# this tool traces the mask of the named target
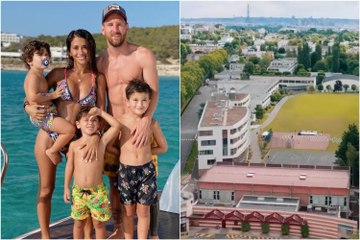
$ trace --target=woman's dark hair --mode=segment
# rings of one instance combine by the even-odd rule
[[[26,44],[23,49],[22,59],[26,65],[27,68],[30,69],[30,65],[26,62],[31,61],[32,61],[34,54],[37,53],[41,56],[44,52],[44,48],[48,53],[49,57],[51,57],[50,47],[48,43],[36,40],[32,40]]]
[[[129,101],[130,96],[134,93],[146,93],[149,95],[149,99],[153,98],[152,97],[152,90],[151,88],[145,81],[141,80],[133,80],[128,83],[128,84],[125,91],[126,93],[126,97]]]
[[[74,30],[69,33],[67,37],[66,42],[68,57],[68,62],[67,69],[72,69],[74,66],[74,60],[70,55],[71,43],[75,36],[85,39],[87,44],[89,55],[90,56],[89,63],[89,69],[97,75],[98,71],[96,64],[96,55],[95,57],[96,51],[96,44],[94,39],[92,35],[87,30],[81,29],[77,29],[79,30]]]

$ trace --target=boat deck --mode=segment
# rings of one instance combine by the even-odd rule
[[[179,239],[179,214],[162,211],[159,211],[159,235],[160,239]],[[73,218],[69,217],[55,223],[50,226],[51,232],[51,239],[73,239]],[[34,231],[23,235],[18,237],[17,239],[41,239],[40,228]],[[112,233],[113,225],[111,220],[106,223],[107,238]],[[96,234],[93,234],[94,239]],[[136,231],[135,236],[136,238]]]

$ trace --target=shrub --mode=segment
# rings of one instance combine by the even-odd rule
[[[303,225],[301,227],[301,233],[302,237],[307,238],[309,235],[309,228],[307,224]]]
[[[262,233],[266,234],[269,233],[269,223],[262,223],[262,227],[261,225],[262,229]]]
[[[247,232],[250,231],[250,223],[248,222],[242,222],[242,230],[243,232]]]
[[[290,230],[289,225],[290,224],[283,224],[282,223],[281,228],[282,235],[288,235]]]

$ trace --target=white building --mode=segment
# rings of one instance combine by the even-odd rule
[[[1,33],[1,46],[8,47],[12,42],[16,43],[20,43],[20,42],[23,37],[19,35],[12,33]]]
[[[296,58],[285,58],[281,59],[277,59],[272,61],[267,69],[267,71],[272,71],[284,73],[282,72],[288,72],[293,73],[297,65],[297,61]]]
[[[10,43],[12,42],[19,43],[22,38],[22,36],[12,33],[1,33],[1,42],[6,42]]]
[[[201,175],[205,170],[210,168],[217,162],[232,162],[237,161],[248,148],[250,143],[249,133],[250,121],[250,112],[248,107],[250,99],[249,94],[242,94],[231,92],[232,93],[225,94],[217,93],[213,95],[213,100],[207,102],[198,125],[198,160],[199,174]]]
[[[325,78],[322,83],[322,84],[326,90],[328,85],[331,86],[331,89],[334,89],[334,86],[337,80],[340,80],[342,84],[343,88],[343,91],[345,91],[344,86],[345,84],[349,86],[350,87],[346,90],[349,92],[353,91],[351,89],[352,84],[353,85],[356,85],[357,89],[358,92],[359,88],[359,76],[343,74],[334,74],[333,76],[329,77],[325,77]]]
[[[315,87],[316,85],[316,76],[304,77],[306,76],[258,76],[252,75],[251,77],[250,75],[250,80],[267,81],[276,81],[278,85],[278,88],[284,88],[289,89],[295,91],[305,91],[311,86]]]
[[[193,30],[191,26],[183,25],[181,25],[180,34],[181,41],[182,40],[190,40],[191,42],[193,31]]]

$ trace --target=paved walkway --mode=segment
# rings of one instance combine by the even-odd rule
[[[261,125],[257,125],[257,127],[251,129],[250,134],[250,143],[252,154],[252,156],[250,162],[253,163],[261,163],[263,162],[261,158],[261,151],[258,142],[258,134],[262,134],[262,129],[264,128],[272,122],[283,105],[288,99],[294,97],[292,96],[286,96],[280,100],[269,114],[267,119]]]

